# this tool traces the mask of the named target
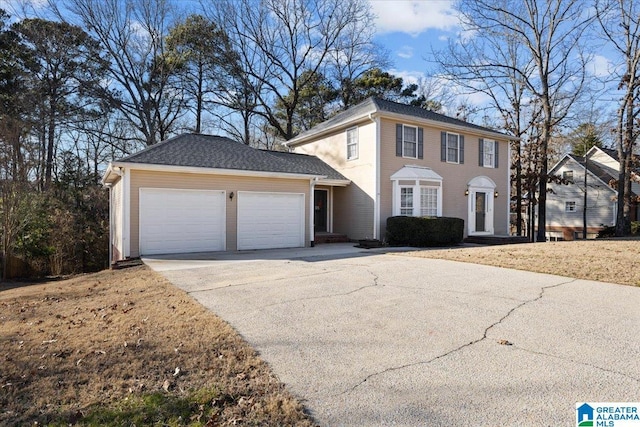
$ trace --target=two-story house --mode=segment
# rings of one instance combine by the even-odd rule
[[[333,186],[316,183],[314,190],[315,230],[342,233],[353,239],[384,239],[387,218],[398,215],[459,217],[465,220],[465,235],[508,235],[510,187],[509,141],[514,138],[490,129],[416,107],[375,98],[370,98],[303,133],[285,144],[295,152],[316,156],[332,167],[350,181],[349,186]]]
[[[127,258],[167,253],[228,251],[312,246],[318,232],[337,232],[354,239],[374,238],[384,240],[386,219],[393,215],[446,216],[464,218],[467,235],[506,235],[508,231],[509,185],[509,136],[459,120],[407,105],[371,98],[317,126],[287,143],[293,153],[259,150],[221,136],[190,134],[180,135],[110,163],[101,181],[110,189],[111,260],[115,262]]]
[[[586,209],[587,229],[587,237],[594,237],[604,226],[611,226],[615,224],[617,211],[617,191],[614,185],[617,181],[620,164],[615,150],[593,147],[587,153],[585,157],[581,157],[570,154],[566,154],[550,171],[550,175],[560,176],[569,184],[553,183],[548,184],[546,221],[547,239],[555,239],[572,240],[576,238],[582,238],[584,221],[584,214]],[[640,210],[637,202],[631,205],[631,221],[637,221],[640,217]],[[632,183],[632,191],[634,196],[640,195],[640,184],[637,176],[634,172]],[[585,206],[585,187],[587,197]]]

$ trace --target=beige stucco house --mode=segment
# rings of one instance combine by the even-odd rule
[[[370,238],[384,240],[387,218],[398,215],[459,217],[465,220],[465,235],[508,235],[510,187],[509,142],[513,137],[482,127],[416,107],[370,97],[364,102],[341,113],[287,142],[287,146],[295,152],[316,156],[332,167],[351,182],[346,186],[329,186],[318,182],[314,187],[316,229],[345,234],[352,239]]]
[[[459,217],[466,221],[466,235],[507,235],[509,200],[509,136],[459,120],[407,105],[371,98],[287,142],[291,152],[259,150],[220,136],[186,134],[167,140],[109,164],[102,181],[110,190],[111,261],[115,262],[128,258],[167,253],[228,251],[312,246],[318,233],[341,233],[354,240],[369,238],[384,240],[387,217],[398,215]]]

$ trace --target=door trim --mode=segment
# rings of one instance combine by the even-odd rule
[[[486,176],[480,176],[472,179],[468,184],[468,200],[467,223],[468,224],[467,231],[468,235],[494,235],[494,197],[493,197],[496,187],[495,182]],[[476,215],[475,211],[476,193],[479,192],[486,193],[486,202],[485,231],[481,232],[475,231],[476,227]]]

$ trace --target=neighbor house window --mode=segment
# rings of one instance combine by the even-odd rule
[[[485,139],[483,142],[483,167],[491,168],[495,167],[495,141]]]
[[[573,181],[573,178],[574,174],[573,170],[567,170],[569,171],[564,171],[562,176],[564,180]]]
[[[352,128],[347,130],[347,160],[357,159],[359,155],[358,150],[358,128]]]
[[[413,216],[413,187],[400,187],[400,215]]]
[[[447,133],[446,146],[446,161],[452,163],[460,163],[459,158],[460,160],[459,152],[460,154],[460,139],[458,134]]]
[[[574,201],[566,201],[565,204],[565,212],[576,212],[576,202]]]
[[[415,127],[403,125],[403,157],[413,158],[417,158],[417,128]]]
[[[420,187],[420,216],[437,216],[438,212],[438,187]]]

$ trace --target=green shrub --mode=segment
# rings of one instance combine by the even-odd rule
[[[387,224],[386,239],[390,246],[409,246],[422,247],[455,245],[461,243],[463,239],[464,227],[464,220],[459,218],[439,217],[418,217],[396,216],[387,219]]]
[[[632,221],[631,224],[631,234],[635,236],[640,235],[640,221]]]

